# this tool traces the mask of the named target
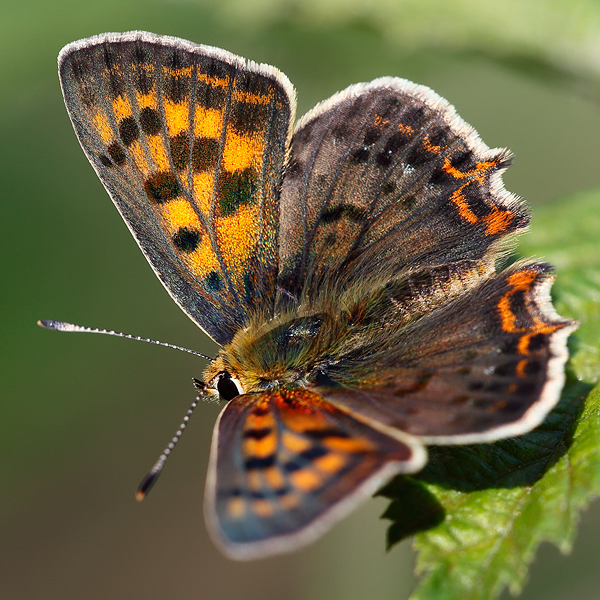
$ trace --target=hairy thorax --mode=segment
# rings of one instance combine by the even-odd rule
[[[307,383],[318,371],[320,366],[328,362],[327,351],[331,349],[331,342],[339,333],[339,327],[329,315],[323,313],[306,316],[298,316],[292,315],[286,318],[276,318],[269,321],[255,324],[237,333],[232,342],[222,349],[214,362],[205,369],[204,377],[210,391],[220,389],[215,383],[223,376],[231,377],[241,388],[240,392],[247,393],[263,391],[274,387]]]

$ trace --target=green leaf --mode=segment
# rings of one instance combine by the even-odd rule
[[[430,462],[422,472],[413,477],[393,480],[380,494],[393,500],[383,516],[393,521],[388,531],[388,547],[419,529],[413,545],[418,553],[416,571],[423,576],[410,600],[488,600],[497,597],[506,586],[516,595],[525,583],[529,565],[541,541],[551,541],[565,554],[570,551],[581,511],[600,493],[600,387],[592,389],[600,374],[600,190],[593,190],[539,208],[533,220],[533,227],[519,248],[519,255],[544,257],[557,267],[558,277],[553,292],[556,307],[561,315],[579,320],[582,326],[571,338],[567,383],[559,403],[542,425],[529,434],[491,444],[430,448]]]

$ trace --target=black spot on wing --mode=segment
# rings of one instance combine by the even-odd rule
[[[169,143],[173,163],[176,170],[181,171],[188,168],[191,159],[191,165],[194,172],[202,172],[214,167],[218,158],[219,148],[219,141],[213,138],[199,137],[193,140],[192,152],[190,156],[190,146],[188,134],[183,132],[175,136],[171,137]]]
[[[540,350],[546,346],[547,340],[545,334],[535,334],[529,339],[528,350],[531,352],[536,352]]]
[[[223,286],[223,280],[220,274],[215,271],[210,272],[205,278],[206,286],[212,291],[218,292],[222,290]]]
[[[463,172],[471,170],[475,166],[476,162],[474,155],[472,150],[467,150],[461,152],[455,156],[450,160],[451,166],[456,169]]]
[[[118,142],[114,142],[109,145],[108,149],[108,153],[113,162],[119,166],[123,165],[126,161],[126,153]]]
[[[164,88],[165,93],[168,99],[175,103],[182,103],[189,97],[191,90],[191,77],[188,71],[186,71],[190,64],[188,56],[183,52],[176,48],[171,56],[170,63],[165,73]]]
[[[221,171],[218,183],[218,198],[221,216],[225,217],[233,215],[239,208],[242,205],[253,203],[256,199],[255,195],[257,187],[255,171],[249,167],[243,170],[231,172],[227,171]]]
[[[453,134],[447,126],[433,125],[430,129],[428,134],[428,138],[429,142],[432,146],[438,146],[442,148],[450,144],[451,143]]]
[[[107,68],[108,82],[112,97],[122,96],[125,92],[126,87],[122,72],[118,67],[119,61],[119,56],[112,51],[108,44],[103,44],[103,59]]]
[[[409,107],[402,115],[402,122],[407,125],[416,130],[417,130],[424,126],[427,119],[425,107],[419,104]]]
[[[255,428],[244,431],[243,436],[245,438],[249,438],[257,440],[261,440],[267,436],[272,432],[272,427],[264,427],[262,428]]]
[[[198,137],[194,139],[191,158],[192,162],[192,167],[195,172],[202,172],[214,167],[218,158],[219,150],[219,141],[213,138]]]
[[[144,186],[148,199],[158,203],[166,202],[176,197],[180,194],[180,187],[176,177],[172,172],[159,172],[147,179]]]
[[[147,51],[145,44],[141,42],[136,42],[134,47],[133,56],[134,63],[137,67],[133,70],[132,77],[133,85],[137,91],[145,95],[149,94],[154,87],[154,82],[153,78],[150,74],[152,61]]]
[[[237,75],[235,83],[235,87],[237,91],[245,92],[249,94],[267,98],[271,96],[273,92],[273,83],[269,78],[257,73],[247,72],[242,72]]]
[[[359,223],[363,222],[367,215],[367,211],[364,209],[351,204],[341,204],[334,207],[328,208],[321,216],[321,221],[326,224],[338,221],[343,218],[347,218],[354,222]]]
[[[431,160],[431,154],[423,147],[419,144],[412,147],[409,152],[405,159],[406,163],[410,165],[415,168],[425,164]]]
[[[179,229],[172,239],[175,246],[182,252],[190,253],[196,250],[201,240],[202,235],[198,231],[184,227]]]
[[[228,123],[239,133],[243,135],[256,133],[264,129],[269,116],[269,106],[264,104],[259,104],[247,102],[235,102],[231,108]]]
[[[386,168],[390,166],[397,156],[406,146],[409,140],[408,134],[402,131],[398,131],[390,136],[386,142],[384,148],[380,151],[376,157],[376,162],[381,166]]]
[[[369,158],[371,153],[368,148],[363,146],[353,151],[350,158],[351,161],[356,164],[359,164],[367,162]]]
[[[119,134],[121,139],[126,146],[130,146],[138,139],[140,134],[138,126],[134,118],[131,116],[125,118],[120,121],[119,126]]]
[[[228,96],[228,87],[224,84],[229,78],[233,76],[233,67],[224,64],[220,61],[216,59],[208,57],[203,57],[198,65],[198,73],[196,87],[196,101],[198,105],[205,109],[211,109],[220,110],[224,105]]]
[[[173,165],[177,171],[182,171],[188,166],[190,159],[190,147],[188,133],[183,132],[170,138],[169,143]]]
[[[253,457],[245,461],[244,466],[246,470],[263,470],[273,466],[276,464],[276,454],[272,454],[265,457]]]
[[[160,115],[156,109],[149,107],[144,107],[140,112],[140,125],[143,132],[148,135],[156,135],[162,130],[162,121]]]

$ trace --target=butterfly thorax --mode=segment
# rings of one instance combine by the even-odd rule
[[[214,387],[215,380],[224,373],[238,381],[245,393],[259,392],[276,387],[308,383],[327,365],[333,342],[342,335],[342,320],[339,315],[333,316],[327,312],[302,316],[295,314],[273,319],[268,322],[259,322],[236,334],[232,342],[223,348],[214,362],[206,369],[204,376],[210,387]]]

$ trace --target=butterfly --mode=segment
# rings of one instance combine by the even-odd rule
[[[316,106],[295,125],[295,90],[285,75],[271,66],[255,63],[216,48],[143,32],[98,35],[67,45],[59,54],[59,72],[66,106],[82,148],[162,284],[187,316],[222,347],[197,384],[201,396],[226,401],[215,426],[206,486],[205,516],[212,538],[226,555],[241,560],[291,551],[313,541],[394,475],[418,472],[427,461],[425,445],[488,442],[525,433],[538,425],[557,401],[563,384],[567,337],[578,324],[557,315],[548,294],[554,277],[550,264],[522,260],[502,270],[500,266],[516,235],[526,230],[531,216],[523,202],[505,190],[500,176],[512,160],[508,150],[488,148],[447,102],[428,88],[391,76],[352,86]]]

